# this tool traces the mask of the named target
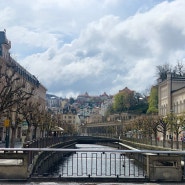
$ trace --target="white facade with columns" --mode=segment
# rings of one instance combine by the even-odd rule
[[[185,77],[174,77],[170,74],[168,74],[166,80],[162,81],[159,80],[158,83],[158,105],[159,115],[163,115],[164,116],[172,112],[176,114],[179,114],[185,112]]]

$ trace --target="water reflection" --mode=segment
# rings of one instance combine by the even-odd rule
[[[52,169],[49,170],[51,170],[53,175],[55,176],[72,177],[116,177],[114,176],[121,177],[141,177],[143,178],[144,176],[142,168],[137,165],[136,166],[135,160],[129,157],[125,154],[118,153],[109,151],[111,152],[77,152],[66,156],[63,161],[62,161]],[[88,150],[88,148],[93,150],[98,149],[104,150],[111,149],[116,149],[106,146],[99,145],[85,144],[77,144],[76,147],[78,149],[83,149]]]

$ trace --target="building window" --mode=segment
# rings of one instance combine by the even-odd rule
[[[180,102],[180,111],[179,109],[180,112],[179,113],[183,112],[183,104],[181,100]]]
[[[168,114],[167,113],[167,105],[164,105],[164,115]]]
[[[177,107],[177,113],[181,112],[180,111],[180,106],[178,102],[176,103]]]
[[[174,113],[178,113],[177,110],[177,103],[174,103]]]

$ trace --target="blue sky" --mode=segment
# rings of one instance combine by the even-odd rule
[[[177,64],[177,61],[184,63],[185,51],[185,0],[166,1],[158,0],[36,0],[32,1],[14,0],[0,0],[0,24],[1,30],[6,29],[8,39],[12,42],[11,55],[25,68],[39,79],[39,80],[48,90],[47,92],[63,97],[75,97],[80,94],[87,92],[91,95],[99,95],[105,92],[112,95],[126,87],[141,93],[145,93],[151,86],[156,84],[156,66],[168,63],[173,66]]]

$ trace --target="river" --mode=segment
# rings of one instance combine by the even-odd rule
[[[143,169],[139,167],[135,164],[133,159],[129,159],[126,155],[121,155],[120,153],[114,152],[98,152],[94,151],[96,152],[78,152],[74,153],[71,155],[66,157],[66,159],[59,164],[55,165],[55,169],[51,169],[49,173],[55,175],[53,176],[72,177],[105,177],[107,178],[119,176],[119,178],[122,177],[132,178],[136,177],[140,178],[144,178]],[[75,148],[84,150],[83,149],[87,150],[90,149],[97,150],[99,149],[104,150],[117,149],[106,146],[89,144],[77,144]]]

